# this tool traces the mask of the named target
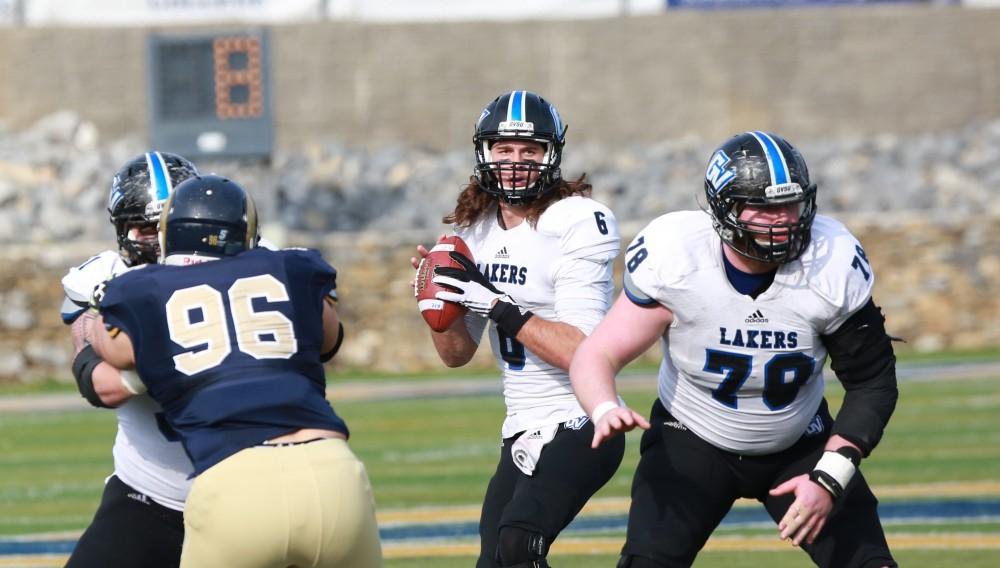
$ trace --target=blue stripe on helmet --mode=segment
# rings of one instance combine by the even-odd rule
[[[524,121],[524,91],[514,91],[511,95],[510,103],[508,111],[508,120],[513,121]]]
[[[758,131],[750,132],[761,145],[765,152],[771,173],[771,177],[772,185],[784,184],[790,181],[787,165],[784,154],[770,135],[764,132]]]
[[[167,199],[171,190],[170,181],[167,175],[167,170],[165,162],[159,152],[152,152],[146,154],[147,167],[149,168],[152,196],[158,201],[162,201]]]

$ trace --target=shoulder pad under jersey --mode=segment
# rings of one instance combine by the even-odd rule
[[[810,243],[797,262],[801,263],[803,275],[811,289],[828,302],[835,312],[830,328],[823,332],[831,332],[850,315],[865,305],[871,296],[876,278],[866,254],[856,237],[840,222],[825,216],[817,216],[812,227]]]
[[[599,261],[607,261],[616,257],[620,249],[620,236],[617,221],[612,211],[604,205],[590,198],[579,196],[572,196],[555,202],[546,209],[538,220],[537,229],[539,233],[559,238],[561,251],[570,258],[583,258]]]
[[[61,311],[62,318],[65,323],[72,323],[88,306],[91,295],[97,286],[111,276],[119,274],[129,269],[116,251],[106,250],[92,257],[70,270],[61,280],[64,291],[65,297]]]
[[[703,263],[716,263],[718,241],[709,217],[703,211],[680,211],[665,214],[653,220],[637,234],[627,246],[624,253],[624,279],[625,289],[631,299],[641,305],[664,299],[664,290],[681,282],[689,274],[699,269]]]

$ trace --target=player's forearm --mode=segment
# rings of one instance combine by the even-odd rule
[[[578,400],[588,415],[592,415],[597,406],[610,401],[618,402],[614,378],[620,369],[595,345],[592,337],[587,337],[579,346],[572,360],[569,370],[572,387]]]
[[[79,353],[84,347],[92,342],[92,338],[90,328],[92,321],[97,315],[95,311],[86,310],[72,323],[70,328],[74,347],[74,355]]]
[[[515,338],[533,353],[549,364],[562,369],[568,370],[576,349],[586,336],[576,327],[566,323],[549,321],[536,316],[528,319]]]
[[[834,434],[828,440],[825,446],[825,451],[835,451],[843,447],[849,447],[853,448],[859,452],[861,452],[861,448],[848,440],[838,435]]]
[[[463,366],[471,360],[477,350],[478,346],[466,329],[463,318],[457,318],[448,329],[442,332],[437,332],[430,330],[432,341],[440,358],[445,365],[452,368]]]
[[[104,405],[113,408],[121,405],[134,395],[126,389],[121,379],[120,371],[107,363],[102,361],[93,371],[93,381],[94,391]]]

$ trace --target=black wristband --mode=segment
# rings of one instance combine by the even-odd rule
[[[518,306],[509,302],[498,300],[489,313],[489,318],[495,322],[498,328],[505,332],[509,337],[514,338],[527,321],[535,315],[530,311],[526,311],[522,312]]]
[[[343,341],[344,334],[344,330],[342,322],[338,322],[338,338],[334,346],[328,351],[320,355],[320,360],[323,364],[327,362],[334,357],[334,355],[338,352],[341,345]]]
[[[835,502],[843,493],[844,489],[837,480],[825,471],[815,469],[810,472],[809,477],[810,480],[824,488],[832,497]]]
[[[862,456],[860,451],[854,447],[845,445],[837,449],[836,452],[850,460],[855,467],[859,467],[862,459]]]
[[[77,383],[80,394],[93,406],[100,408],[111,408],[103,402],[97,393],[93,384],[93,371],[103,361],[91,345],[86,345],[75,357],[72,364],[72,371]]]

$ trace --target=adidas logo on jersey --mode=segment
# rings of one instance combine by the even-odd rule
[[[762,314],[761,310],[758,309],[746,318],[745,323],[752,324],[757,324],[768,323],[769,320]]]
[[[494,258],[503,259],[508,259],[509,255],[505,246],[504,246],[495,254]]]

